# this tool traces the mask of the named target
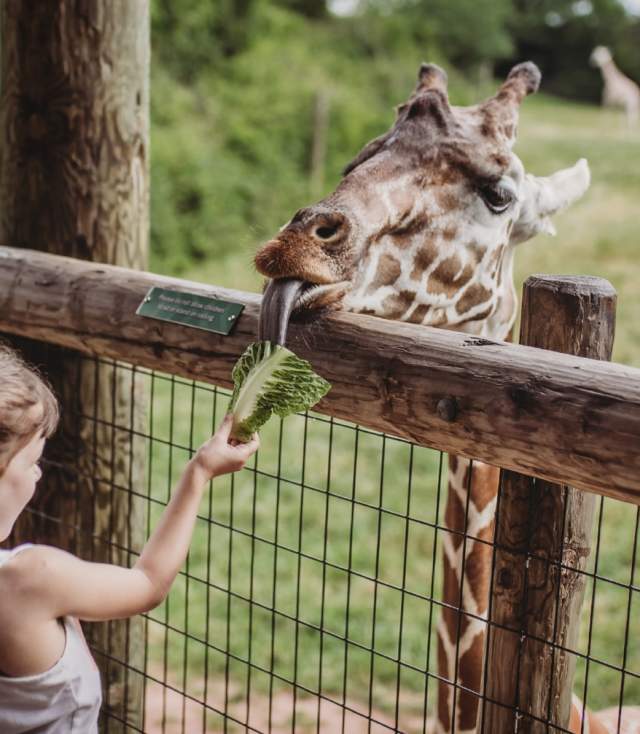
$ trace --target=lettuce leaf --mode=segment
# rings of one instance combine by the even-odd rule
[[[231,437],[243,442],[249,441],[252,435],[274,414],[281,417],[297,412],[306,410],[316,404],[329,390],[331,385],[313,371],[309,363],[284,347],[272,344],[269,340],[250,344],[234,367],[232,374],[234,389],[230,406],[233,417]]]

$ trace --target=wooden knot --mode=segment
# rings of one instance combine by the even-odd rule
[[[47,137],[48,128],[45,120],[39,113],[33,113],[28,117],[27,127],[28,137],[39,142]]]
[[[452,422],[456,419],[458,412],[458,405],[456,399],[452,397],[445,397],[438,401],[436,408],[439,417],[445,421]]]
[[[499,587],[506,589],[512,588],[514,584],[514,580],[510,568],[503,568],[499,570],[497,582]]]

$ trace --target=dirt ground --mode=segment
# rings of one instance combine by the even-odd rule
[[[206,724],[203,720],[204,708],[200,702],[204,697],[204,681],[189,680],[188,695],[199,701],[191,700],[159,683],[147,681],[145,720],[145,733],[150,734],[215,734],[224,731],[223,717],[207,711]],[[350,734],[387,734],[394,729],[394,722],[392,718],[374,709],[372,717],[381,723],[373,723],[368,730],[367,709],[366,704],[350,701],[346,703],[352,711],[346,711],[343,724],[343,708],[324,699],[320,704],[320,726],[317,725],[318,709],[318,698],[298,696],[296,703],[296,717],[295,734],[305,734],[318,731],[329,734],[344,731]],[[293,697],[287,692],[278,692],[273,695],[271,709],[271,726],[269,726],[269,697],[252,690],[249,714],[249,726],[254,730],[276,734],[292,734]],[[247,718],[245,692],[230,682],[228,696],[228,718],[226,732],[234,733],[247,730],[244,724]],[[224,679],[209,679],[206,699],[209,705],[220,711],[224,711]],[[400,722],[400,729],[409,733],[422,732],[422,718],[416,712],[416,716],[404,717]],[[155,678],[162,679],[162,671],[150,670],[151,675]],[[418,710],[417,701],[405,702]],[[178,688],[179,684],[169,681]]]
[[[292,732],[293,698],[288,692],[274,693],[270,714],[268,696],[252,692],[249,715],[250,730],[275,734],[310,734],[318,731],[324,734],[332,734],[345,731],[351,734],[386,734],[395,730],[393,719],[374,709],[372,717],[381,723],[373,723],[368,730],[367,707],[359,702],[347,702],[351,711],[346,711],[343,724],[343,708],[326,700],[320,703],[320,719],[318,728],[318,699],[311,697],[297,697],[295,732]],[[199,701],[195,701],[158,683],[147,681],[145,724],[145,734],[218,734],[225,730],[222,716],[206,711],[206,724],[203,717],[205,709],[200,702],[204,697],[204,681],[189,682],[189,695]],[[226,731],[230,734],[246,731],[246,701],[240,687],[230,682],[228,696],[228,718]],[[640,734],[640,707],[626,707],[618,734]],[[210,706],[220,711],[224,710],[224,679],[216,679],[208,681],[207,698]],[[409,734],[416,734],[423,731],[422,718],[418,714],[401,719],[398,729]],[[612,732],[617,732],[618,708],[614,707],[599,713],[599,719]],[[154,678],[162,679],[162,670],[150,670]],[[417,701],[404,701],[418,711]],[[170,685],[180,686],[170,681]]]

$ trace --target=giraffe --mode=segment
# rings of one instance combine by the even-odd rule
[[[591,182],[586,160],[544,178],[528,174],[512,149],[515,140],[520,102],[539,87],[541,73],[532,62],[515,65],[495,95],[479,105],[463,108],[449,105],[446,73],[434,64],[421,64],[416,88],[406,103],[399,106],[392,129],[367,144],[346,169],[336,190],[316,204],[299,210],[274,238],[262,246],[255,255],[256,269],[268,279],[263,299],[263,312],[277,312],[262,319],[261,336],[282,343],[289,314],[294,307],[316,313],[322,308],[338,308],[418,324],[447,328],[498,340],[508,339],[517,313],[517,301],[513,278],[515,246],[541,232],[554,233],[551,217],[581,197]],[[499,469],[451,456],[443,548],[443,607],[438,626],[438,703],[432,732],[475,732],[482,675],[490,570],[490,546],[483,542],[492,540]],[[604,734],[593,726],[590,734]]]
[[[602,105],[607,106],[621,107],[625,109],[629,126],[635,126],[640,118],[640,87],[620,71],[615,64],[610,50],[603,46],[597,46],[593,51],[590,58],[592,64],[599,67],[603,76],[604,86],[602,98]]]

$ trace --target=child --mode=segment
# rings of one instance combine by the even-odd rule
[[[130,569],[112,565],[86,562],[52,546],[24,545],[9,551],[0,550],[0,733],[9,734],[37,731],[41,734],[90,734],[96,731],[101,698],[99,673],[83,637],[78,620],[101,621],[128,617],[155,608],[166,596],[187,554],[200,501],[210,478],[240,469],[259,446],[257,435],[247,444],[233,445],[228,442],[231,423],[228,415],[215,435],[202,445],[186,466],[169,503],[134,567]],[[0,344],[0,541],[6,540],[16,520],[32,496],[41,473],[38,463],[46,440],[54,431],[58,420],[58,404],[47,384],[12,351]]]

